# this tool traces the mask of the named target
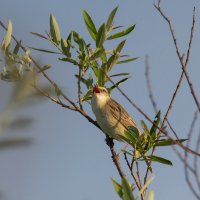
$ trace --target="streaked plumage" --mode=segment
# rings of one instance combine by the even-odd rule
[[[138,130],[140,132],[136,124],[129,114],[126,111],[121,105],[111,98],[106,88],[95,85],[94,87],[92,99],[91,103],[92,105],[92,109],[96,117],[96,119],[99,125],[103,131],[111,137],[117,140],[121,140],[118,135],[119,134],[123,135],[125,130],[132,126],[136,127]]]

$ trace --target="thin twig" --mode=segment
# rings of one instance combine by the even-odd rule
[[[139,171],[138,173],[139,169],[137,169],[137,174],[139,174],[138,179],[134,173],[133,167],[131,163],[131,166],[130,164],[127,157],[126,153],[124,151],[124,157],[128,167],[131,173],[131,175],[133,178],[136,184],[139,191],[143,188],[142,187],[140,176],[140,175]],[[144,193],[141,193],[141,199],[144,200],[145,198],[145,197]]]
[[[119,161],[119,158],[114,148],[114,144],[113,139],[106,135],[106,142],[110,149],[112,154],[112,159],[115,165],[118,170],[119,173],[122,179],[123,177],[124,179],[125,175],[122,169],[121,165]]]
[[[172,27],[171,22],[167,16],[162,12],[160,5],[161,1],[159,0],[158,1],[157,5],[154,4],[155,8],[158,10],[161,15],[167,22],[169,26],[170,31],[175,45],[176,51],[182,67],[182,72],[177,85],[166,113],[163,120],[161,127],[161,129],[164,127],[168,117],[171,110],[177,94],[183,79],[183,77],[184,73],[186,77],[190,86],[190,88],[192,92],[194,98],[200,112],[200,106],[198,102],[197,103],[197,98],[193,90],[193,88],[187,72],[186,69],[188,65],[190,55],[190,51],[192,46],[192,42],[194,30],[195,24],[195,9],[194,7],[193,13],[193,17],[191,31],[190,35],[188,51],[187,50],[187,55],[185,63],[183,61],[183,57],[180,52],[175,35],[174,31]],[[145,178],[144,180],[146,181],[148,176],[149,170],[148,168],[146,172]],[[156,148],[154,147],[153,146],[152,155],[153,155]],[[161,133],[162,132],[158,133],[160,135]],[[179,143],[180,145],[180,142]]]
[[[186,69],[189,61],[190,53],[192,45],[193,36],[195,24],[195,8],[194,6],[193,13],[193,17],[191,31],[190,35],[188,51],[187,50],[187,55],[185,63],[183,62],[182,55],[180,52],[179,47],[177,43],[177,40],[173,29],[172,26],[170,19],[164,14],[160,6],[160,2],[159,0],[157,5],[154,4],[154,6],[165,20],[168,24],[171,34],[171,35],[173,39],[176,51],[178,57],[183,71],[185,75],[187,81],[190,88],[191,93],[199,111],[200,113],[200,104],[198,100],[198,98],[196,94],[191,81],[188,73]]]
[[[194,156],[194,164],[195,178],[196,182],[198,186],[200,192],[200,176],[198,164],[198,157],[196,156]],[[196,145],[196,152],[200,152],[200,131],[199,133]]]
[[[81,71],[82,71],[80,66],[79,67],[78,81],[78,99],[80,108],[83,110],[83,108],[81,96]]]
[[[157,106],[153,96],[153,92],[152,90],[150,78],[149,73],[149,69],[150,69],[148,60],[148,56],[145,56],[145,74],[147,87],[149,95],[149,98],[152,104],[155,114],[158,112]]]

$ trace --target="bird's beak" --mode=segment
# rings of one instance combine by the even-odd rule
[[[100,93],[100,90],[98,86],[96,84],[93,89],[93,93]]]

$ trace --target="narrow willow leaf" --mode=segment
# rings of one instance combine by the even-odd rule
[[[84,20],[84,21],[86,25],[86,27],[90,35],[95,42],[96,40],[97,31],[95,26],[89,14],[88,14],[84,9],[82,13]]]
[[[62,38],[61,41],[61,47],[63,52],[67,57],[71,57],[70,48],[70,44],[69,46],[66,40],[67,39]]]
[[[108,37],[107,40],[110,40],[122,37],[128,34],[134,29],[136,25],[135,24],[126,29],[120,32],[114,34]]]
[[[102,47],[104,42],[106,38],[106,32],[105,23],[101,25],[98,31],[96,39],[96,47],[99,48],[97,47]]]
[[[117,11],[118,7],[117,7],[113,9],[110,14],[106,23],[106,29],[108,33],[111,29],[113,24],[113,20]]]
[[[150,135],[150,133],[147,126],[143,120],[141,120],[141,124],[145,134],[148,135]]]
[[[155,141],[155,145],[153,146],[167,146],[174,145],[180,142],[181,143],[186,141],[189,139],[185,139],[175,140],[164,139],[162,140]]]
[[[155,139],[156,137],[156,131],[160,121],[160,117],[161,113],[160,110],[155,117],[154,122],[152,123],[154,123],[151,128],[150,130],[150,134],[152,137],[152,139]]]
[[[116,192],[119,196],[121,199],[123,195],[122,190],[122,186],[116,181],[112,178],[111,177],[112,183]]]
[[[164,158],[152,155],[153,156],[145,156],[152,161],[157,162],[168,165],[172,166],[173,165],[171,161]]]
[[[82,101],[87,101],[91,100],[93,91],[92,89],[89,89],[82,99]]]
[[[118,73],[120,74],[115,74],[109,76],[112,77],[125,76],[130,75],[130,73]]]
[[[58,52],[56,52],[44,49],[37,48],[31,47],[29,47],[29,48],[34,50],[43,52],[47,53],[56,54],[61,54]]]
[[[118,134],[118,136],[121,140],[126,142],[128,144],[132,145],[133,143],[131,139],[126,137],[125,134],[123,135]]]
[[[7,49],[7,48],[11,42],[12,36],[12,24],[11,20],[9,20],[6,34],[4,38],[3,44],[3,48],[6,49]]]
[[[109,58],[107,62],[107,70],[108,72],[112,70],[112,69],[117,63],[120,57],[120,56],[119,52],[117,52]]]
[[[134,196],[131,188],[127,180],[125,179],[127,178],[122,178],[122,182],[121,186],[122,184],[123,199],[124,200],[136,200]]]
[[[123,48],[125,44],[126,40],[124,40],[117,46],[116,51],[117,52],[119,52],[120,53]]]
[[[21,39],[19,42],[18,41],[13,51],[13,54],[17,55],[18,54],[21,43]]]
[[[136,58],[132,58],[124,60],[121,60],[117,62],[117,64],[121,64],[131,62],[139,58],[137,56]]]
[[[120,150],[130,156],[134,156],[133,153],[131,153],[125,150],[125,148],[124,148]]]
[[[48,38],[41,34],[34,32],[29,32],[32,34],[38,37],[42,38],[46,40],[50,40]]]
[[[97,78],[98,80],[98,85],[103,87],[105,83],[106,79],[106,74],[107,74],[105,65],[103,64],[99,70]]]
[[[125,78],[121,80],[118,82],[114,84],[116,85],[114,85],[109,88],[108,89],[110,93],[114,88],[115,88],[121,84],[129,79],[130,78]]]
[[[95,52],[91,55],[90,54],[89,61],[90,61],[100,58],[104,51],[105,50],[101,48],[97,48]]]
[[[60,61],[69,62],[75,65],[79,66],[79,63],[77,61],[70,58],[64,57],[66,58],[58,58]]]
[[[56,43],[57,44],[61,43],[60,42],[60,38],[61,40],[60,35],[60,30],[57,22],[54,16],[51,14],[50,17],[50,32],[52,39],[52,41]]]
[[[10,148],[24,146],[30,145],[33,141],[32,142],[32,138],[13,138],[9,139],[5,139],[0,141],[0,148],[1,150],[5,148]]]

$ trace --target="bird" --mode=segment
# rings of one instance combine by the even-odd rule
[[[108,91],[105,87],[97,86],[99,85],[94,85],[93,90],[93,92],[91,102],[91,106],[94,114],[96,118],[98,124],[104,133],[108,135],[109,137],[114,139],[118,141],[123,141],[122,137],[118,136],[120,135],[124,136],[124,131],[129,129],[132,126],[138,130],[138,134],[141,135],[141,132],[135,122],[129,114],[118,102],[111,98],[111,97]]]

